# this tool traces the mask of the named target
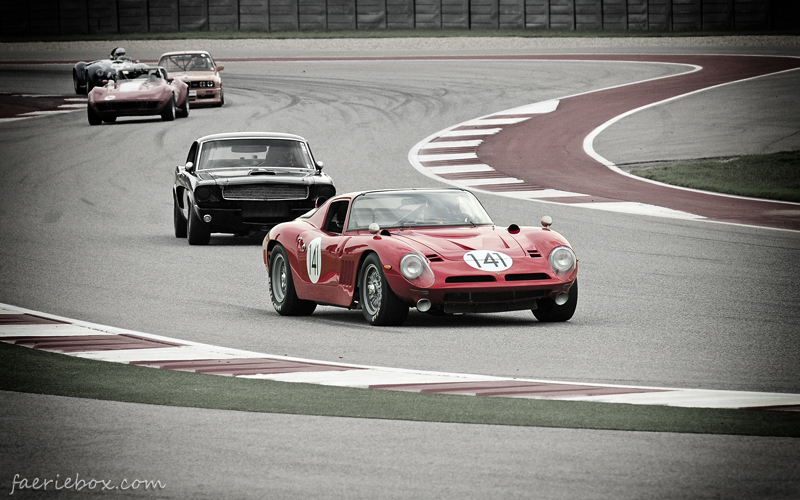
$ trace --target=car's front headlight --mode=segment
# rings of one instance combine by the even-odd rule
[[[576,262],[576,258],[574,253],[569,247],[561,246],[556,248],[550,253],[549,260],[549,264],[552,270],[557,274],[562,274],[570,272],[574,269]]]
[[[421,255],[417,253],[408,253],[401,259],[399,268],[402,275],[408,280],[421,287],[429,287],[435,282],[435,278],[433,272],[428,264],[426,259]]]

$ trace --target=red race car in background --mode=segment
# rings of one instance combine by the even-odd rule
[[[102,87],[94,87],[88,94],[87,112],[90,125],[98,125],[104,122],[114,122],[120,116],[141,116],[160,115],[162,120],[170,121],[178,117],[187,117],[189,113],[188,86],[181,80],[168,77],[165,69],[161,67],[148,67],[125,68],[117,70],[115,79],[106,81]]]
[[[374,325],[398,325],[404,322],[411,307],[434,314],[498,312],[530,309],[538,320],[544,322],[562,322],[571,319],[576,308],[578,295],[576,256],[566,239],[548,227],[552,222],[548,216],[542,219],[542,227],[496,226],[472,192],[458,189],[407,189],[358,192],[338,196],[297,219],[277,225],[270,230],[263,243],[263,259],[269,276],[269,291],[274,308],[281,315],[310,315],[319,303],[361,310],[368,322]]]

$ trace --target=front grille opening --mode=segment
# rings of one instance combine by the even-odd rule
[[[445,279],[445,283],[474,283],[495,282],[496,280],[494,276],[490,275],[476,275],[474,276],[450,276]]]
[[[505,281],[529,281],[548,280],[552,278],[546,273],[526,273],[524,274],[510,274],[505,276]]]
[[[522,301],[541,298],[550,294],[552,290],[528,290],[526,291],[488,292],[469,292],[447,293],[444,297],[444,302],[449,303],[484,303],[511,302]]]
[[[308,198],[309,194],[308,187],[302,185],[259,184],[255,185],[232,185],[224,186],[222,192],[223,198],[227,200],[249,200],[260,201],[283,200],[304,200]]]

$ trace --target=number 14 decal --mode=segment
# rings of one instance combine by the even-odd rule
[[[465,262],[475,269],[487,271],[500,271],[508,269],[513,263],[512,259],[507,255],[501,252],[480,250],[473,250],[464,255]]]

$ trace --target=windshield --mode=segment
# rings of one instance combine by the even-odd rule
[[[210,57],[206,54],[201,54],[178,54],[165,57],[159,61],[159,66],[165,67],[168,72],[205,71],[213,71],[215,66]]]
[[[432,226],[454,226],[494,224],[478,200],[470,192],[458,190],[442,190],[440,191],[404,191],[367,193],[356,198],[353,203],[347,230],[368,229],[371,223],[376,223],[382,228],[394,228]]]
[[[128,81],[149,82],[156,82],[163,81],[164,78],[159,68],[138,68],[134,69],[125,69],[117,70],[116,77],[117,82],[122,83]]]
[[[301,141],[282,139],[232,139],[208,141],[202,145],[197,168],[203,170],[235,168],[250,169],[314,169],[312,158],[306,144]]]

